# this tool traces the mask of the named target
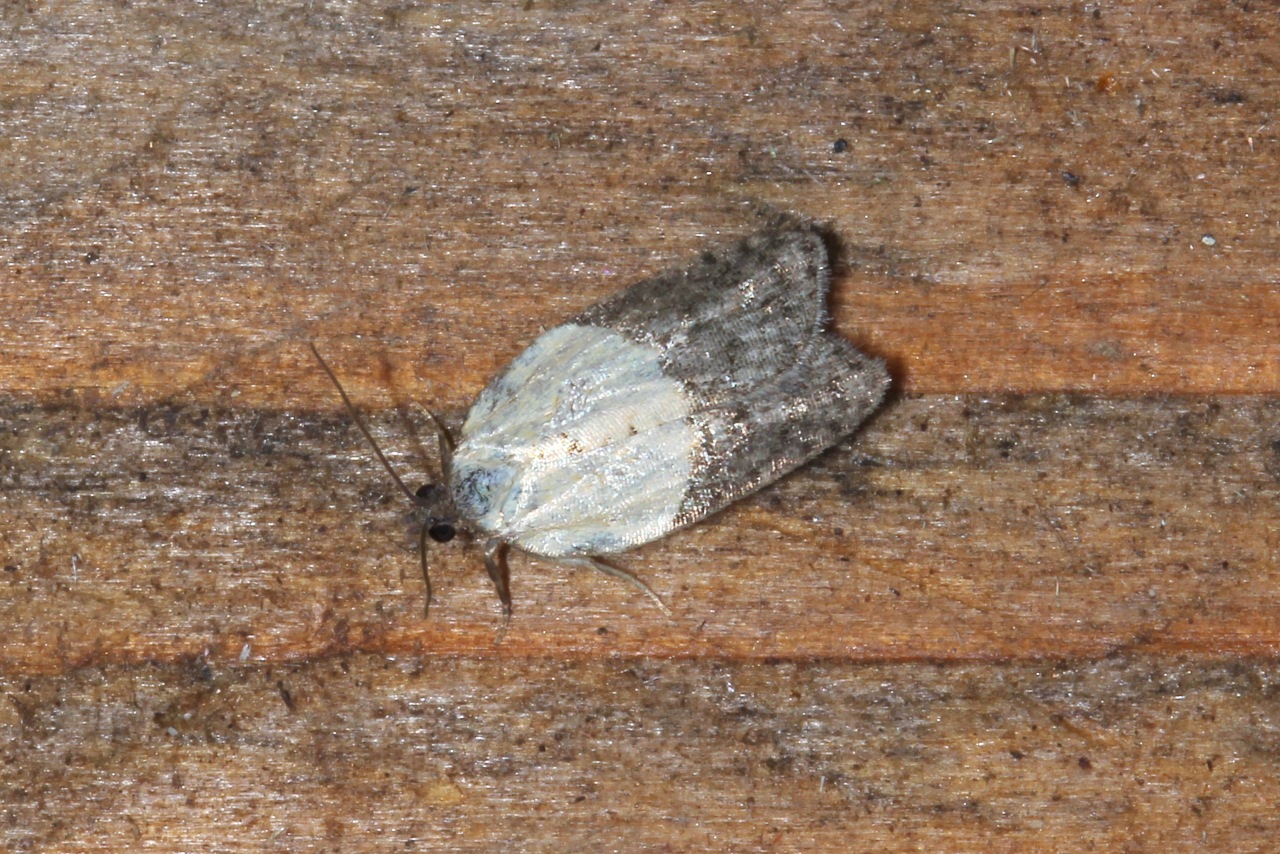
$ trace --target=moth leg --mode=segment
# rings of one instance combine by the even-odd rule
[[[556,558],[557,561],[566,565],[588,567],[624,581],[643,593],[668,617],[673,616],[672,612],[657,594],[643,581],[628,571],[611,565],[591,556]]]
[[[420,560],[425,589],[424,618],[429,615],[429,609],[432,602],[433,593],[429,574],[427,553],[428,543],[428,526],[424,524],[420,526],[419,537]]]
[[[485,546],[484,559],[487,571],[496,589],[503,608],[505,621],[509,622],[512,612],[512,602],[509,586],[509,569],[506,558],[507,552],[507,543],[494,539],[488,541]]]

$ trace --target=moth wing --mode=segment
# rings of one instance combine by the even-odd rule
[[[820,234],[812,227],[798,226],[755,234],[721,251],[705,253],[695,265],[647,279],[587,310],[572,322],[612,329],[660,353],[664,373],[683,382],[692,400],[691,420],[702,439],[679,515],[678,525],[690,524],[781,477],[853,431],[879,405],[890,383],[885,365],[824,328],[830,276],[827,248]]]
[[[678,524],[688,525],[775,481],[849,435],[877,408],[889,386],[889,377],[883,361],[868,356],[843,339],[825,333],[814,338],[791,364],[770,375],[762,372],[760,383],[739,393],[708,402],[692,416],[702,436],[702,452],[690,478]]]
[[[661,353],[665,369],[711,399],[725,398],[760,383],[762,366],[790,365],[797,360],[797,347],[820,333],[826,322],[825,301],[830,278],[827,249],[820,234],[810,228],[793,228],[756,234],[716,251],[703,252],[698,262],[688,268],[668,271],[638,283],[596,304],[570,322],[612,329]]]
[[[681,383],[664,374],[658,353],[606,328],[567,324],[546,331],[484,389],[470,411],[453,455],[450,477],[454,503],[461,516],[481,531],[532,553],[554,557],[613,553],[658,538],[677,526],[700,439],[691,417],[691,401]]]

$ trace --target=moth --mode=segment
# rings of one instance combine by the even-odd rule
[[[484,543],[484,563],[509,621],[512,606],[506,553],[511,548],[572,566],[588,566],[631,583],[669,614],[662,600],[638,577],[601,559],[651,541],[704,518],[781,477],[853,432],[880,404],[891,382],[885,364],[828,330],[829,257],[822,233],[811,224],[789,221],[707,253],[690,265],[648,278],[600,302],[565,323],[545,331],[478,395],[455,439],[433,413],[439,443],[442,481],[411,492],[388,462],[335,375],[312,343],[312,350],[381,463],[419,509],[422,569],[428,609],[432,598],[427,555],[428,540],[447,543],[461,531]]]

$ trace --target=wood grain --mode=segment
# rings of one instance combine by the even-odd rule
[[[106,389],[128,401],[233,395],[245,404],[332,406],[332,396],[295,352],[301,339],[375,340],[436,399],[456,408],[536,332],[630,281],[703,248],[709,235],[749,231],[751,207],[766,204],[829,219],[849,245],[849,261],[874,273],[848,281],[839,296],[841,326],[899,361],[904,387],[923,392],[1082,390],[1097,393],[1275,393],[1280,386],[1274,192],[1275,134],[1269,118],[1280,50],[1267,12],[1193,2],[1113,8],[992,3],[976,11],[952,4],[746,4],[730,10],[687,4],[557,4],[549,8],[450,2],[369,14],[225,4],[196,10],[149,2],[118,8],[71,3],[13,17],[8,66],[4,251],[7,269],[4,387],[53,398],[70,386]]]
[[[220,850],[832,850],[1041,850],[1054,845],[1082,850],[1265,850],[1278,825],[1271,800],[1279,725],[1274,699],[1280,676],[1274,664],[1180,662],[1139,656],[1077,664],[934,665],[815,662],[405,660],[352,654],[291,665],[221,666],[198,660],[179,665],[84,668],[66,676],[3,680],[7,787],[6,838],[14,850],[192,850],[194,839]]]
[[[1276,834],[1274,682],[1280,638],[1280,317],[1275,92],[1280,91],[1280,20],[1263,4],[745,3],[117,4],[61,0],[0,10],[0,625],[0,847],[17,851],[222,850],[1270,850]],[[898,393],[860,435],[764,493],[624,559],[672,604],[671,620],[610,579],[516,559],[516,618],[497,646],[498,609],[474,552],[434,552],[438,604],[425,619],[407,508],[371,459],[305,347],[318,340],[410,480],[431,474],[420,404],[458,419],[482,384],[538,333],[610,292],[757,224],[778,209],[827,221],[842,241],[832,307],[836,328],[891,361]]]
[[[25,628],[27,644],[0,649],[0,664],[24,672],[48,672],[79,665],[191,659],[280,661],[351,651],[422,655],[549,656],[663,655],[843,660],[1095,657],[1126,650],[1272,656],[1280,647],[1279,532],[1272,510],[1280,496],[1280,405],[1271,400],[1114,401],[1049,396],[1000,399],[902,398],[880,415],[857,441],[701,525],[618,558],[656,587],[676,611],[670,620],[633,590],[601,576],[522,556],[512,558],[517,614],[504,645],[494,648],[499,610],[476,549],[434,547],[437,606],[426,619],[410,510],[348,421],[244,410],[30,408],[2,413],[11,432],[3,453],[7,597],[0,622]],[[373,426],[386,439],[415,422],[380,419]],[[398,453],[392,457],[406,472],[423,464]]]

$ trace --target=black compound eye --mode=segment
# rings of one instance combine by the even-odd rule
[[[415,493],[416,497],[423,499],[429,497],[435,488],[434,484],[427,483],[420,486]]]
[[[432,540],[441,543],[445,543],[451,541],[456,535],[456,528],[452,525],[445,523],[439,523],[431,526],[428,530],[428,534]]]

